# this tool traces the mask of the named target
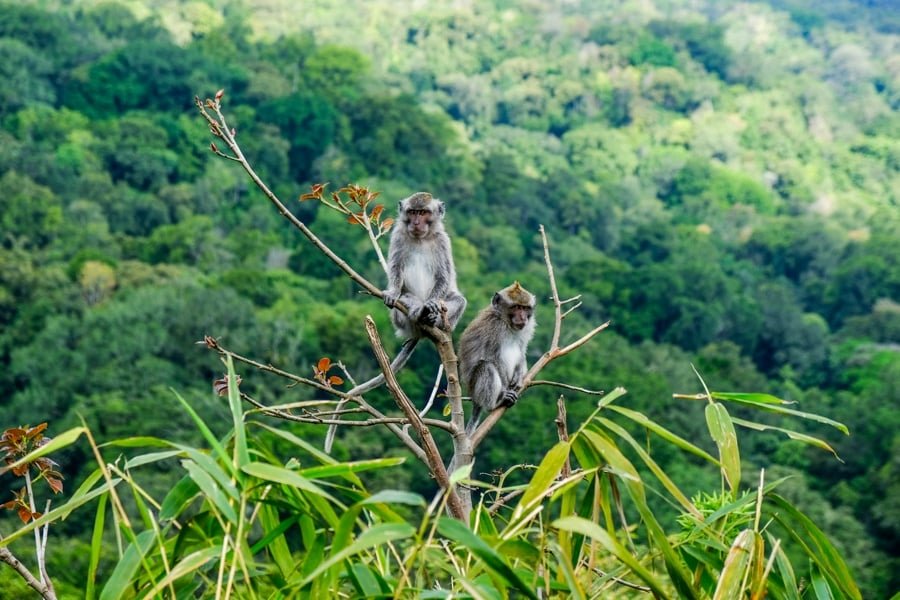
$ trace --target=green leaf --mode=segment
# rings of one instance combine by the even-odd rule
[[[522,516],[524,512],[529,511],[535,503],[540,501],[546,492],[556,479],[569,456],[570,444],[565,441],[560,441],[547,452],[526,488],[519,503],[513,513],[512,521],[516,520]]]
[[[796,402],[784,400],[768,394],[762,393],[739,393],[711,392],[711,396],[715,400],[733,401],[760,404],[785,405],[796,404]]]
[[[496,551],[461,522],[447,517],[440,517],[438,523],[438,532],[445,537],[466,547],[490,569],[505,581],[510,586],[518,590],[527,597],[537,600],[537,596],[531,586],[525,583],[520,577],[503,559]]]
[[[240,393],[237,383],[237,377],[235,373],[232,357],[229,355],[226,361],[227,369],[229,406],[232,414],[234,431],[234,455],[235,467],[239,470],[250,461],[249,453],[246,438],[245,424],[243,420],[243,416]]]
[[[426,501],[421,495],[410,492],[395,490],[383,490],[361,501],[361,503],[366,505],[382,503],[391,504],[403,504],[423,507],[427,505]]]
[[[814,565],[811,565],[810,571],[810,575],[813,591],[817,600],[834,600],[834,596],[826,578],[823,575],[821,570]]]
[[[742,394],[732,393],[726,394],[715,392],[711,392],[712,399],[718,399],[735,402],[740,404],[749,405],[770,412],[791,415],[829,425],[841,431],[846,435],[850,435],[847,427],[841,423],[820,415],[784,408],[778,405],[788,403],[780,399],[777,405],[767,402],[757,402],[755,396],[766,396],[758,394]]]
[[[132,458],[126,461],[125,465],[125,469],[132,469],[140,466],[183,455],[183,452],[179,450],[174,450],[170,451],[167,451],[143,454]]]
[[[194,421],[204,438],[219,457],[222,462],[232,468],[230,457],[221,444],[209,428],[188,402],[181,397],[176,391],[172,390],[172,392],[189,414]]]
[[[283,467],[266,463],[256,462],[252,462],[242,467],[242,471],[254,477],[294,487],[317,495],[327,499],[339,506],[339,501],[324,490],[306,478],[296,472]]]
[[[96,593],[96,577],[100,556],[100,552],[103,544],[102,539],[103,532],[105,525],[105,515],[108,497],[108,494],[102,494],[98,503],[94,526],[91,541],[91,549],[88,568],[87,583],[85,593],[85,600],[93,600]]]
[[[785,600],[800,600],[799,589],[792,566],[780,545],[775,553],[775,571],[780,576],[783,586],[783,592]],[[775,538],[770,533],[766,532],[767,537],[771,546],[775,547]]]
[[[708,403],[705,412],[708,429],[719,450],[723,473],[732,492],[736,493],[739,488],[740,480],[740,459],[736,433],[728,411],[724,406],[718,403]]]
[[[830,445],[821,439],[817,438],[791,430],[779,427],[757,423],[733,417],[733,422],[744,427],[760,431],[771,430],[778,431],[785,434],[791,439],[799,441],[823,449],[832,453],[836,459],[843,463],[844,462]]]
[[[658,424],[645,416],[643,413],[619,406],[610,406],[610,410],[617,412],[652,431],[664,439],[684,450],[704,459],[718,466],[721,466],[719,461],[705,451]]]
[[[186,556],[173,566],[170,572],[156,583],[152,589],[145,593],[143,597],[145,600],[149,599],[156,598],[159,592],[175,581],[199,569],[212,560],[219,557],[221,553],[221,547],[214,547],[210,548],[205,548],[194,552]]]
[[[844,595],[855,600],[861,600],[861,594],[846,564],[838,551],[817,526],[804,514],[798,510],[789,502],[777,494],[769,494],[764,498],[775,507],[772,516],[782,524],[790,535],[804,550],[809,557],[821,570],[823,575]]]
[[[757,541],[757,533],[751,529],[745,529],[740,532],[733,542],[727,556],[719,577],[713,600],[730,600],[744,597],[744,582],[749,580],[749,572],[753,565],[752,560],[755,553],[754,548]]]
[[[191,460],[185,459],[182,464],[203,494],[222,515],[228,520],[233,523],[237,524],[237,515],[234,509],[229,502],[226,496],[210,475]]]
[[[102,591],[99,600],[117,600],[125,596],[140,565],[143,557],[147,554],[155,539],[155,533],[151,530],[146,530],[137,535],[136,540],[127,547]]]
[[[312,479],[340,476],[344,476],[351,473],[356,473],[369,470],[395,466],[405,462],[405,458],[401,457],[390,457],[388,458],[360,461],[323,465],[300,470],[298,473],[305,477]]]
[[[415,529],[407,523],[389,523],[373,525],[361,533],[354,542],[348,545],[322,562],[299,583],[297,587],[302,587],[308,584],[328,569],[346,559],[367,549],[389,543],[396,540],[408,538],[415,534]]]
[[[592,521],[576,516],[569,516],[556,520],[551,524],[555,528],[577,533],[595,540],[623,563],[639,578],[651,588],[656,596],[660,598],[668,598],[664,585],[633,556],[631,552],[622,545],[597,524]]]
[[[163,500],[158,517],[160,521],[176,518],[197,495],[201,489],[189,475],[185,475],[176,485],[172,487]]]
[[[606,419],[599,419],[607,428],[629,443],[639,456],[661,483],[686,511],[692,514],[698,519],[702,519],[702,514],[681,491],[671,479],[634,438],[625,430],[616,424]]]

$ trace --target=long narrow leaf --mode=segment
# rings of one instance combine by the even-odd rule
[[[157,582],[154,587],[142,596],[143,600],[148,600],[156,597],[159,592],[176,580],[198,570],[213,559],[219,557],[221,550],[219,547],[201,549],[186,556],[174,566],[168,574]]]
[[[718,448],[724,476],[732,492],[736,493],[739,488],[740,482],[741,469],[739,452],[736,433],[728,411],[721,403],[711,403],[706,406],[705,412],[708,429]]]
[[[256,462],[252,462],[243,466],[242,470],[249,475],[262,479],[291,486],[314,494],[327,499],[339,506],[339,501],[330,494],[305,477],[296,472],[283,467],[266,463]]]
[[[700,448],[677,435],[645,416],[643,413],[619,406],[610,406],[609,409],[619,413],[634,421],[640,425],[649,429],[667,441],[682,449],[708,461],[717,466],[721,466],[719,460]]]
[[[823,449],[832,453],[839,462],[844,462],[832,447],[823,440],[791,430],[779,427],[744,420],[738,418],[732,417],[733,422],[744,427],[760,431],[771,430],[783,433],[792,439]]]
[[[749,577],[749,573],[753,565],[752,560],[755,555],[755,545],[757,541],[757,533],[751,529],[746,529],[741,531],[735,539],[729,551],[719,577],[713,600],[730,600],[744,597],[744,586]]]
[[[192,461],[187,459],[181,462],[201,491],[212,504],[216,508],[221,512],[224,517],[233,523],[237,524],[237,515],[234,508],[229,502],[225,494],[209,474],[208,474]]]
[[[125,595],[126,590],[130,587],[144,556],[147,554],[155,539],[155,533],[151,530],[146,530],[137,535],[135,542],[129,545],[120,559],[103,589],[100,596],[100,600],[117,600]]]
[[[520,577],[492,547],[474,533],[465,525],[459,521],[445,517],[440,517],[438,524],[438,530],[441,535],[464,546],[483,562],[488,568],[500,577],[510,586],[516,589],[527,597],[536,600],[537,597],[532,587],[525,583]]]
[[[557,520],[552,523],[553,527],[581,534],[598,542],[608,551],[628,567],[634,574],[651,588],[656,596],[660,598],[668,598],[664,584],[659,580],[636,559],[631,552],[612,537],[602,528],[594,522],[575,516],[569,516]]]
[[[231,463],[231,459],[223,446],[206,424],[189,403],[174,390],[172,392],[188,413],[200,431],[204,438],[219,457],[222,462],[232,468]],[[237,475],[233,471],[232,475]]]
[[[846,425],[823,416],[811,413],[785,408],[777,404],[757,401],[755,397],[760,394],[744,394],[711,392],[712,399],[735,402],[741,404],[755,407],[762,410],[782,414],[791,415],[829,425],[849,436],[849,431]],[[784,400],[779,403],[785,403]]]
[[[227,388],[229,405],[233,420],[234,434],[234,458],[236,470],[240,470],[244,465],[248,464],[250,460],[246,437],[246,432],[243,417],[240,393],[237,383],[237,379],[234,368],[232,357],[229,355],[226,360],[228,385]]]
[[[542,498],[548,489],[558,476],[569,455],[570,447],[568,442],[560,441],[546,453],[539,466],[525,490],[519,503],[513,513],[512,521],[517,520],[526,511],[530,510],[534,502]]]
[[[410,537],[415,534],[415,530],[411,525],[404,523],[376,524],[365,530],[356,540],[322,562],[299,583],[299,587],[303,587],[321,575],[324,571],[346,559],[367,549],[394,541]]]
[[[103,494],[100,498],[97,509],[91,541],[91,548],[88,569],[87,583],[85,593],[85,600],[93,600],[96,593],[96,577],[100,556],[100,552],[103,545],[102,538],[105,525],[105,515],[108,498],[108,494]]]
[[[81,435],[87,431],[84,427],[75,427],[53,437],[50,441],[15,461],[0,467],[0,475],[20,466],[31,462],[38,458],[57,451],[75,442]]]

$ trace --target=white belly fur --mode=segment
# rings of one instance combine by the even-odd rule
[[[419,252],[411,255],[404,271],[404,288],[416,297],[424,301],[429,297],[433,288],[434,280],[434,264],[431,258],[431,253]]]
[[[504,378],[507,382],[511,380],[515,371],[516,367],[520,362],[522,358],[522,349],[518,343],[507,343],[502,346],[500,350],[500,362],[504,370]]]

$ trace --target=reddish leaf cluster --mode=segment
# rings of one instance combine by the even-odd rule
[[[24,426],[6,429],[0,436],[0,454],[7,465],[12,465],[30,453],[50,442],[51,438],[45,437],[43,433],[49,425],[45,422],[33,427]],[[46,456],[42,456],[20,464],[11,468],[11,472],[18,477],[23,477],[28,473],[30,468],[34,467],[38,474],[34,481],[44,479],[54,493],[61,493],[63,489],[63,477],[57,469],[58,465],[55,461]],[[40,513],[32,512],[26,500],[24,487],[20,492],[15,494],[14,500],[0,504],[0,508],[13,509],[17,510],[20,517],[26,524],[30,519],[40,517]]]
[[[223,396],[227,395],[228,391],[228,379],[227,374],[221,378],[214,381],[213,384],[213,389],[215,393],[219,396]],[[238,375],[236,375],[236,385],[239,387],[242,382],[242,378]]]
[[[334,365],[329,358],[323,356],[313,368],[315,378],[324,385],[330,387],[343,384],[344,380],[340,377],[336,375],[327,376],[327,373]]]
[[[347,215],[347,221],[352,224],[358,224],[364,226],[368,224],[374,224],[379,233],[385,233],[395,221],[391,218],[380,220],[384,209],[384,204],[375,204],[370,211],[369,207],[378,196],[379,192],[372,192],[366,187],[353,184],[348,185],[335,192],[331,192],[329,201],[325,197],[325,190],[327,183],[312,184],[310,192],[304,193],[299,197],[299,201],[318,200]]]

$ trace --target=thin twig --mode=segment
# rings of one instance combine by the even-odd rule
[[[56,600],[55,593],[46,586],[41,583],[15,555],[6,547],[0,547],[0,561],[4,562],[14,569],[25,582],[30,587],[36,591],[40,596],[46,600]]]
[[[533,380],[528,383],[528,387],[532,387],[542,385],[557,387],[579,392],[590,395],[605,395],[605,390],[592,390],[581,387],[548,380]]]

